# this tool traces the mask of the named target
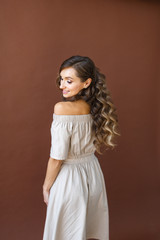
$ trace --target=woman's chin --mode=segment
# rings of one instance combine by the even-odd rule
[[[63,94],[63,97],[67,98],[71,98],[72,97],[76,95],[67,94]]]
[[[75,97],[77,95],[67,96],[63,95],[63,101],[75,101],[76,100]]]
[[[67,96],[67,94],[63,94],[63,97],[68,98],[71,96]]]

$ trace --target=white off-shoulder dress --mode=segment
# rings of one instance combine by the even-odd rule
[[[49,202],[47,207],[47,211],[44,231],[43,240],[85,240],[91,238],[102,240],[109,240],[109,229],[108,206],[105,185],[104,178],[97,158],[95,155],[95,147],[93,143],[95,136],[92,130],[92,126],[93,120],[91,114],[81,115],[59,115],[53,114],[53,121],[51,127],[51,144],[50,157],[59,160],[64,160],[60,171],[50,191]]]

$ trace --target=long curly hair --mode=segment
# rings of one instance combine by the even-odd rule
[[[91,111],[90,112],[92,116],[93,122],[92,128],[95,132],[95,137],[94,144],[98,153],[101,154],[100,147],[105,145],[108,148],[114,149],[114,147],[118,145],[115,143],[116,136],[120,136],[119,129],[118,118],[116,113],[116,109],[114,105],[109,91],[106,85],[106,79],[105,75],[101,73],[92,60],[88,57],[81,56],[77,55],[78,56],[73,56],[65,60],[60,67],[58,76],[56,82],[57,86],[60,87],[60,74],[63,69],[70,67],[74,68],[78,77],[84,82],[89,78],[93,79],[90,84],[87,88],[84,88],[78,92],[75,96],[68,98],[62,97],[62,101],[75,101],[81,99],[85,100],[90,106]]]

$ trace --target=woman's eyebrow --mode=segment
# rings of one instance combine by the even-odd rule
[[[72,79],[74,78],[67,76],[69,77],[64,77],[64,79]],[[60,74],[60,78],[62,78],[63,79],[61,75]]]

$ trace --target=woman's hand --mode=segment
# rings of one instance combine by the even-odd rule
[[[50,190],[50,189],[52,186],[61,168],[62,162],[64,161],[60,160],[57,160],[50,157],[48,162],[46,175],[45,180],[43,186],[43,194],[44,202],[48,205]]]
[[[43,189],[43,197],[44,201],[48,207],[49,196],[50,192],[51,191],[44,189]]]

